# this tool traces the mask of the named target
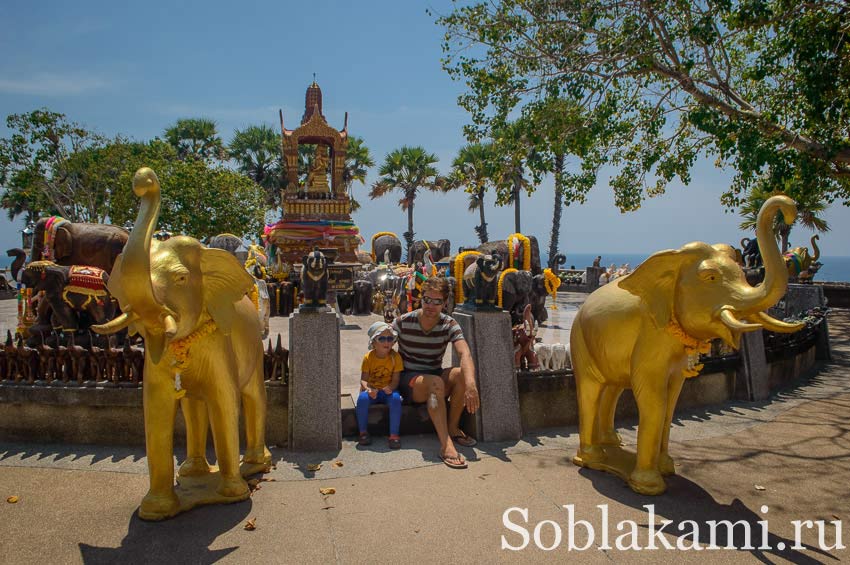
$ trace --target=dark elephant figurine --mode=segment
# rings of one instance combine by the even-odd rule
[[[28,264],[21,273],[21,282],[35,294],[44,291],[44,301],[46,308],[39,307],[39,315],[37,321],[29,330],[32,335],[48,333],[54,328],[67,332],[86,328],[93,324],[104,324],[115,316],[115,306],[106,288],[109,276],[105,271],[96,267],[82,266],[62,266],[46,261],[36,261]]]
[[[30,261],[50,260],[62,266],[85,265],[99,268],[110,273],[117,257],[122,251],[129,237],[129,232],[123,228],[107,224],[73,223],[60,218],[41,218],[36,224]],[[54,234],[51,238],[45,239],[45,229]]]
[[[465,306],[472,306],[478,309],[495,309],[497,300],[497,293],[499,274],[502,267],[501,257],[497,254],[491,255],[480,255],[473,264],[466,268],[463,278],[463,288],[466,299]]]
[[[742,248],[742,254],[744,262],[744,266],[750,268],[757,268],[763,266],[763,262],[757,239],[744,238],[740,241]]]
[[[10,266],[10,273],[12,276],[13,281],[17,281],[18,275],[26,260],[26,252],[20,248],[12,248],[7,250],[7,256],[15,258]]]
[[[476,250],[484,254],[490,254],[497,253],[505,260],[504,268],[510,268],[514,265],[507,265],[509,256],[506,239],[488,242],[481,245]],[[535,236],[527,236],[529,239],[531,254],[531,261],[530,268],[533,275],[542,274],[538,241]]]
[[[424,262],[424,257],[426,250],[430,250],[431,254],[431,260],[435,263],[451,255],[451,242],[447,239],[442,239],[435,241],[430,241],[418,240],[414,242],[409,252],[408,265],[414,265],[420,262]]]
[[[373,290],[373,284],[367,280],[358,280],[353,282],[354,294],[353,315],[366,315],[370,314],[371,310]]]
[[[381,235],[373,240],[372,249],[372,254],[376,263],[386,262],[386,258],[391,263],[397,263],[401,262],[402,250],[402,244],[398,237],[391,235]]]
[[[303,266],[301,278],[301,289],[304,295],[304,302],[300,308],[301,311],[323,309],[326,305],[328,278],[327,260],[322,252],[316,249],[309,254],[303,257]]]
[[[566,256],[562,253],[558,253],[550,258],[548,266],[554,274],[558,274],[560,267],[566,263]]]
[[[545,279],[544,275],[534,275],[532,278],[532,290],[529,296],[530,297],[531,311],[533,317],[538,324],[542,324],[548,320],[548,313],[545,304],[548,294],[545,285]]]
[[[512,271],[505,274],[502,280],[502,309],[510,313],[512,326],[522,323],[523,315],[523,310],[525,306],[531,303],[531,297],[533,286],[533,278],[530,272],[526,271]]]

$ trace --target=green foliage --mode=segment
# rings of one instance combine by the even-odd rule
[[[445,178],[440,176],[434,164],[438,162],[437,156],[428,152],[422,147],[412,147],[404,146],[399,149],[394,150],[387,155],[379,170],[380,178],[373,185],[369,195],[372,200],[396,190],[402,193],[399,204],[403,211],[407,211],[408,217],[408,229],[404,236],[409,251],[415,238],[413,222],[413,214],[416,197],[421,189],[443,192],[449,187]]]
[[[223,142],[218,133],[215,121],[204,118],[186,118],[177,120],[174,125],[167,128],[164,132],[165,140],[176,149],[178,157],[182,160],[197,159],[210,163],[225,160],[227,155]]]
[[[582,201],[599,166],[609,164],[618,169],[611,180],[616,205],[623,211],[637,209],[645,197],[661,194],[674,178],[689,184],[693,163],[704,154],[735,170],[733,185],[721,196],[727,207],[739,206],[751,189],[812,194],[815,200],[850,200],[850,110],[850,54],[846,35],[850,22],[846,3],[831,1],[801,3],[790,0],[729,0],[636,2],[632,0],[502,0],[460,5],[437,21],[446,28],[443,65],[450,75],[469,86],[458,102],[472,114],[465,132],[471,140],[491,138],[510,156],[512,150],[528,155],[526,165],[535,177],[550,169],[554,154],[577,155],[582,163],[582,174],[563,183],[567,202]]]
[[[347,191],[351,200],[351,210],[356,211],[360,208],[360,204],[353,196],[353,185],[355,181],[365,185],[368,169],[376,165],[368,148],[361,137],[351,136],[348,140],[347,152],[342,175],[342,181],[345,192]]]
[[[453,162],[447,185],[449,188],[464,187],[469,196],[469,211],[479,211],[480,224],[474,228],[481,243],[486,243],[489,239],[485,217],[484,197],[489,187],[494,186],[496,181],[493,163],[494,158],[492,144],[475,143],[467,145],[461,148]]]
[[[281,136],[270,127],[262,125],[248,127],[242,130],[236,130],[228,148],[229,156],[236,161],[238,170],[264,189],[264,204],[270,208],[278,208],[281,204],[281,191],[284,181],[281,153]]]
[[[72,221],[101,221],[104,216],[104,195],[93,192],[81,179],[80,164],[73,157],[76,153],[91,150],[104,145],[105,139],[75,123],[67,121],[65,115],[44,108],[24,114],[8,115],[6,125],[12,132],[11,137],[0,139],[0,184],[4,188],[0,203],[11,220],[20,214],[26,214],[29,221],[42,215],[59,214]]]
[[[797,204],[797,216],[792,224],[786,224],[780,212],[774,217],[773,228],[774,234],[783,253],[790,247],[789,239],[792,228],[798,223],[811,230],[824,233],[830,230],[828,222],[821,217],[827,206],[824,202],[818,200],[809,192],[792,191],[788,193],[768,192],[756,186],[750,192],[740,208],[739,212],[743,219],[740,225],[740,229],[756,231],[757,223],[757,218],[762,206],[767,199],[777,194],[784,194],[794,199]]]

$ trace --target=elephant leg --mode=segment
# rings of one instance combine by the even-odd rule
[[[580,445],[578,456],[583,462],[599,461],[604,457],[597,431],[597,422],[600,399],[604,385],[591,376],[582,379],[576,378],[579,412],[579,427]]]
[[[221,482],[216,491],[222,496],[243,499],[249,496],[248,485],[241,476],[239,469],[239,400],[238,391],[234,385],[235,378],[233,374],[234,368],[230,367],[230,371],[224,370],[214,385],[215,389],[208,399],[207,404],[217,460],[221,476]],[[227,362],[222,362],[219,366],[228,367]]]
[[[184,397],[181,401],[181,407],[186,425],[187,445],[187,457],[178,470],[178,475],[182,477],[205,475],[211,471],[206,456],[207,433],[209,426],[207,408],[204,401]]]
[[[675,474],[674,460],[670,457],[668,449],[669,439],[673,416],[678,399],[685,379],[684,376],[678,376],[670,379],[668,386],[666,419],[661,441],[658,463],[658,469],[661,474],[666,476]]]
[[[242,399],[246,432],[246,449],[243,462],[254,464],[271,465],[271,455],[265,444],[265,426],[267,410],[267,403],[266,392],[262,367],[262,357],[257,361],[257,367],[248,383],[242,392]]]
[[[635,468],[628,479],[632,489],[640,494],[657,495],[664,492],[666,485],[658,469],[658,459],[663,429],[666,422],[667,406],[667,385],[666,378],[658,378],[666,375],[666,371],[646,369],[633,375],[634,392],[639,412],[639,421],[637,445],[637,459]]]
[[[146,379],[143,386],[143,406],[145,426],[146,448],[150,481],[150,488],[140,504],[139,517],[146,520],[161,520],[177,514],[179,510],[179,502],[174,490],[173,435],[177,403],[168,376],[158,375],[151,363],[146,363]]]
[[[614,385],[609,385],[604,387],[600,402],[600,408],[598,421],[600,444],[608,446],[618,446],[622,445],[622,440],[615,427],[615,414],[617,405],[624,388]]]

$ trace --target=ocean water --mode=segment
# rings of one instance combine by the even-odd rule
[[[821,256],[820,261],[823,265],[815,277],[814,281],[850,282],[850,257],[842,256]],[[650,254],[632,254],[612,253],[610,254],[602,254],[601,266],[608,267],[613,263],[620,266],[626,262],[633,269],[647,258]],[[592,264],[597,254],[576,253],[572,254],[567,253],[564,268],[570,268],[574,265],[578,269],[583,269]]]

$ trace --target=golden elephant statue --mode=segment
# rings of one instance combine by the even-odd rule
[[[741,333],[762,328],[780,332],[794,332],[804,324],[787,324],[768,316],[765,311],[783,297],[787,288],[787,271],[772,232],[772,222],[779,210],[788,224],[796,217],[796,204],[786,196],[775,196],[765,202],[757,219],[757,236],[765,267],[765,281],[754,288],[748,284],[732,247],[725,244],[690,243],[677,250],[666,250],[655,253],[630,274],[615,280],[593,292],[579,310],[572,326],[570,342],[578,396],[580,446],[573,462],[579,466],[611,472],[626,480],[635,492],[651,495],[661,494],[667,488],[662,476],[674,474],[674,464],[668,452],[669,434],[675,407],[685,378],[699,373],[699,353],[708,351],[711,338],[721,338],[732,347],[738,348]],[[614,417],[617,401],[626,387],[633,390],[639,412],[639,423],[636,456],[620,448],[620,438],[615,430]]]
[[[249,497],[249,488],[243,477],[269,468],[271,456],[265,445],[266,393],[264,384],[261,330],[256,309],[247,294],[253,287],[253,279],[233,255],[222,249],[206,248],[193,238],[181,235],[164,241],[151,241],[160,209],[160,184],[154,172],[147,167],[136,171],[132,188],[142,201],[129,241],[115,263],[108,287],[124,314],[105,324],[92,328],[105,335],[129,327],[130,334],[140,333],[145,341],[143,399],[147,456],[151,485],[139,508],[140,519],[162,520],[200,504],[240,501]],[[179,468],[177,488],[174,484],[173,429],[178,400],[181,405],[187,430],[187,459]],[[240,400],[245,410],[246,451],[241,470],[239,459],[239,414]],[[206,459],[207,432],[211,424],[218,469],[211,468]]]
[[[815,233],[810,241],[814,255],[811,255],[807,247],[796,247],[785,253],[784,258],[789,277],[792,280],[810,281],[821,265],[818,261],[820,257],[820,251],[817,242],[819,236]]]

